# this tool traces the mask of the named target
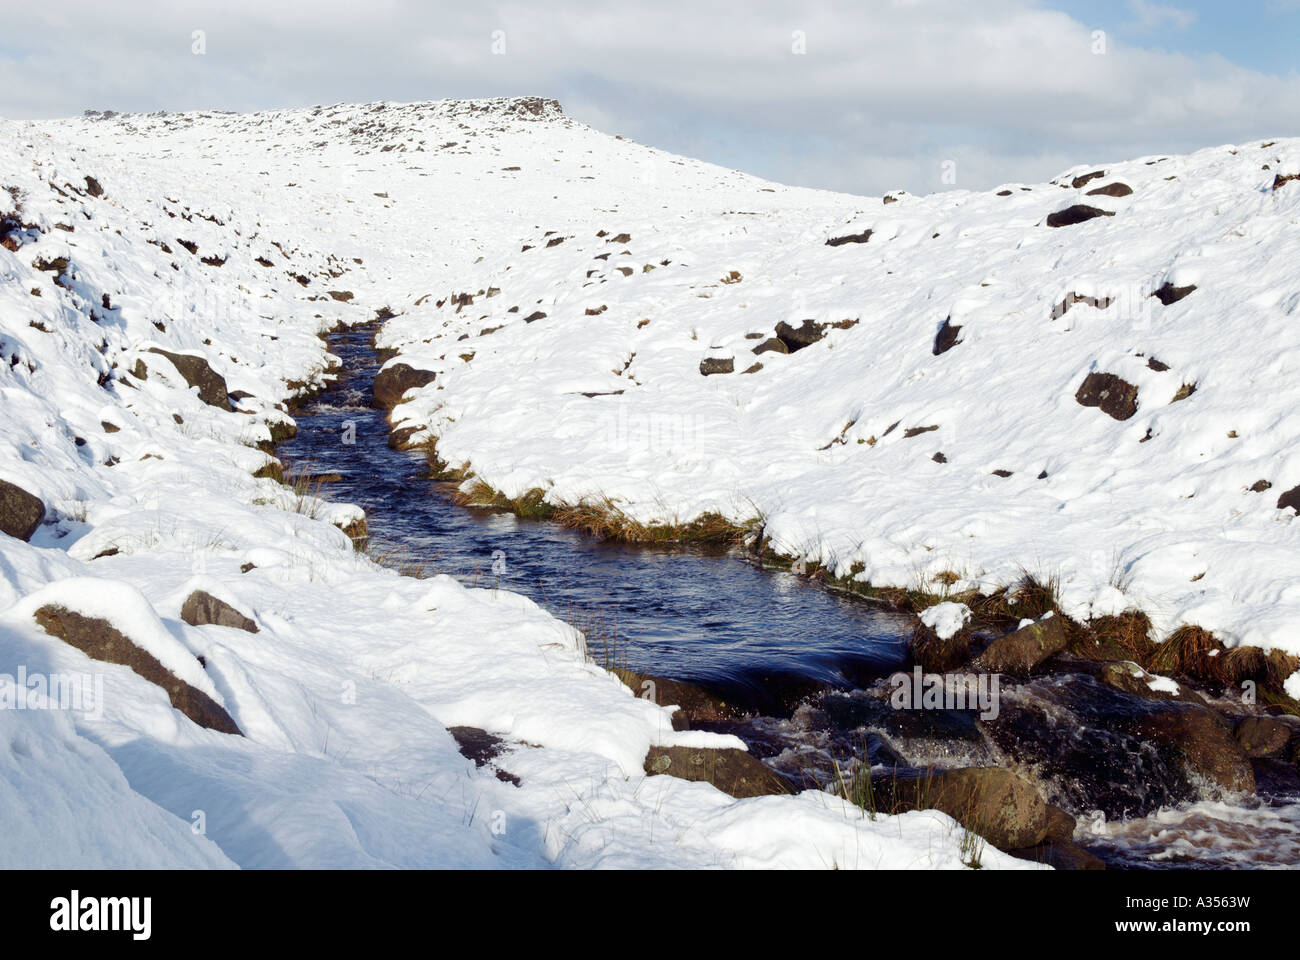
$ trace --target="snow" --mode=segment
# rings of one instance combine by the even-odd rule
[[[1153,676],[1147,681],[1147,685],[1152,691],[1165,692],[1174,695],[1180,694],[1180,686],[1170,678],[1161,676]]]
[[[1300,172],[1300,139],[1079,167],[1008,197],[958,191],[894,202],[783,186],[603,135],[540,102],[337,105],[243,115],[204,112],[0,124],[0,188],[0,209],[29,225],[17,252],[0,247],[0,476],[42,497],[50,513],[30,545],[0,536],[0,636],[7,664],[101,674],[107,693],[102,715],[1,711],[0,722],[60,759],[43,768],[2,756],[0,822],[21,838],[52,835],[76,816],[93,832],[113,815],[121,830],[85,847],[87,863],[126,866],[960,866],[961,829],[938,813],[867,820],[825,794],[734,801],[708,786],[640,774],[651,744],[739,745],[734,738],[673,732],[670,711],[640,699],[584,657],[582,635],[518,595],[396,575],[355,554],[341,528],[362,516],[356,507],[299,497],[256,472],[293,388],[323,384],[332,366],[319,333],[394,309],[378,343],[437,378],[394,411],[393,421],[436,435],[440,455],[510,495],[541,487],[553,503],[605,496],[641,522],[760,515],[777,550],[877,584],[912,587],[948,573],[987,592],[1030,572],[1055,576],[1072,617],[1145,609],[1158,637],[1194,622],[1226,640],[1300,652],[1300,525],[1275,500],[1300,482],[1293,376],[1300,347],[1300,185],[1270,190],[1276,172]],[[46,601],[103,616],[228,708],[246,738],[197,729],[129,669],[97,664],[38,629],[29,613]],[[207,406],[150,347],[203,356],[241,398],[234,413]],[[257,618],[259,635],[180,623],[179,604],[197,585]],[[1122,422],[1074,401],[1084,376],[1112,372],[1140,388],[1136,415]],[[481,726],[509,744],[495,764],[520,778],[518,787],[461,757],[447,726]],[[847,323],[794,354],[749,352],[781,322]],[[5,853],[15,864],[67,863],[79,848],[29,842]],[[1044,217],[1078,201],[1115,211],[1116,217],[1050,230]],[[935,332],[949,316],[963,342],[936,357]],[[1149,294],[1167,282],[1199,289],[1168,307]],[[735,374],[701,377],[705,357],[735,357]],[[1115,300],[1105,309],[1078,302],[1053,320],[1068,293]],[[1112,180],[1130,184],[1132,197],[1084,197]],[[960,611],[932,608],[936,629],[960,627]],[[870,241],[829,247],[826,240],[871,228]],[[1108,175],[1076,191],[1071,179],[1100,168]],[[63,256],[72,264],[62,275],[34,264]],[[988,850],[984,866],[1029,866]],[[189,825],[204,810],[202,843]]]
[[[672,730],[672,710],[642,699],[585,657],[586,638],[521,595],[468,587],[449,577],[404,578],[355,552],[342,528],[363,516],[357,507],[304,497],[254,473],[268,463],[269,424],[287,423],[292,392],[324,383],[333,365],[320,334],[452,289],[482,255],[500,267],[519,239],[616,206],[623,195],[677,197],[681,182],[731,209],[760,182],[601,135],[542,105],[536,114],[511,102],[331,107],[250,115],[200,114],[0,124],[0,213],[21,221],[18,250],[0,249],[0,476],[43,498],[48,516],[29,544],[0,537],[0,703],[14,701],[18,677],[84,677],[103,692],[90,710],[24,697],[25,709],[0,709],[0,825],[8,838],[4,866],[321,868],[352,867],[962,867],[962,827],[936,811],[873,819],[823,792],[737,801],[708,785],[642,774],[652,745],[744,748],[734,736]],[[123,666],[98,662],[39,628],[32,613],[50,603],[106,620],[229,711],[245,737],[200,728],[173,709],[165,691]],[[241,397],[234,413],[211,407],[151,347],[203,357]],[[256,619],[260,633],[182,623],[179,607],[198,588]],[[502,739],[504,752],[483,768],[462,756],[447,727],[478,726]],[[611,379],[588,368],[619,339],[593,335],[559,377],[579,386]],[[566,242],[549,249],[553,281],[568,284],[577,234],[565,228]],[[766,210],[826,202],[824,195],[774,186]],[[596,486],[634,478],[643,461],[598,469]],[[989,849],[984,867],[1035,867]],[[525,483],[539,464],[524,456],[507,469]],[[728,422],[726,409],[701,409],[699,423]],[[103,184],[104,197],[89,196],[86,176]],[[570,419],[563,428],[578,442],[586,434]],[[329,290],[353,292],[350,304],[327,296]],[[507,394],[530,378],[511,375]]]
[[[933,630],[940,639],[946,640],[956,635],[970,620],[972,612],[965,604],[954,602],[943,602],[925,609],[920,615],[921,622]]]

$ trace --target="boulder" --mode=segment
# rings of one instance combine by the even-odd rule
[[[181,619],[191,626],[216,625],[242,630],[254,634],[260,632],[257,623],[246,616],[227,603],[201,590],[196,590],[190,594],[182,606]]]
[[[0,479],[0,532],[24,541],[29,541],[45,518],[46,510],[43,501],[20,487]]]
[[[1068,642],[1063,617],[1053,615],[1022,627],[993,641],[972,663],[973,669],[983,672],[1021,675],[1026,674],[1052,656],[1065,650]]]
[[[699,368],[701,375],[708,376],[722,374],[730,374],[734,372],[734,358],[709,358],[701,361]]]
[[[962,342],[958,337],[963,326],[951,324],[951,317],[947,317],[942,323],[937,333],[932,350],[933,355],[938,356],[943,354]]]
[[[1080,189],[1094,180],[1099,179],[1105,176],[1105,170],[1099,170],[1074,178],[1071,185],[1075,189]]]
[[[1300,485],[1283,493],[1279,498],[1277,502],[1277,509],[1285,509],[1290,508],[1295,510],[1300,514]]]
[[[775,329],[776,335],[788,348],[788,352],[792,353],[819,341],[824,338],[826,325],[809,319],[803,321],[800,326],[796,328],[785,322],[778,323]]]
[[[790,352],[785,342],[776,337],[772,337],[765,340],[752,350],[753,354],[760,354],[771,352],[782,354],[787,354]]]
[[[1117,181],[1087,192],[1087,196],[1107,196],[1115,198],[1120,198],[1132,195],[1134,191],[1129,185]]]
[[[639,697],[651,700],[661,706],[677,706],[678,710],[673,714],[672,725],[675,730],[686,730],[736,719],[741,713],[720,698],[697,686],[651,675],[617,669],[616,675]]]
[[[1138,387],[1110,373],[1093,372],[1089,374],[1076,392],[1076,401],[1082,406],[1099,408],[1114,419],[1124,421],[1134,416],[1137,410]]]
[[[1205,699],[1193,689],[1168,678],[1151,674],[1133,661],[1119,661],[1104,664],[1097,674],[1097,680],[1107,686],[1148,700],[1163,701],[1176,701],[1204,705]]]
[[[835,247],[851,243],[856,244],[867,243],[872,235],[873,231],[870,228],[860,233],[845,235],[828,239],[825,245]]]
[[[433,371],[418,370],[403,362],[386,365],[375,378],[373,386],[374,404],[381,409],[391,409],[401,402],[407,391],[425,386],[434,380],[436,375]]]
[[[1282,721],[1272,717],[1262,716],[1252,716],[1244,719],[1236,726],[1235,737],[1249,758],[1276,758],[1284,756],[1293,734],[1292,728]]]
[[[1100,870],[1106,869],[1103,861],[1082,847],[1069,840],[1042,844],[1023,849],[1007,851],[1013,856],[1028,861],[1047,865],[1059,871]]]
[[[738,798],[792,793],[791,787],[786,780],[751,754],[744,750],[654,746],[648,751],[644,764],[645,773],[653,775],[670,775],[684,780],[709,783],[726,793]]]
[[[1047,805],[1031,782],[1013,771],[999,767],[972,767],[949,770],[927,769],[903,772],[895,771],[873,777],[872,786],[877,811],[893,814],[920,809],[941,810],[1000,850],[1016,850],[1039,845],[1047,836],[1052,822]]]
[[[1182,762],[1187,774],[1199,776],[1229,791],[1253,792],[1255,788],[1254,775],[1245,751],[1224,719],[1208,708],[1191,704],[1171,703],[1166,708],[1150,713],[1136,722],[1135,733],[1172,749]]]
[[[1167,282],[1153,294],[1166,307],[1182,300],[1198,289],[1196,285],[1190,285],[1182,287],[1176,287]]]
[[[1099,209],[1091,206],[1079,204],[1051,214],[1047,218],[1047,226],[1056,228],[1080,224],[1101,217],[1114,217],[1115,213]]]
[[[163,356],[171,362],[190,387],[198,387],[200,399],[206,404],[225,410],[233,410],[229,397],[226,381],[221,375],[215,372],[203,357],[166,351],[159,348],[150,348],[149,352]]]
[[[167,694],[173,707],[201,726],[224,733],[243,735],[226,710],[206,694],[177,677],[163,666],[155,657],[138,646],[106,620],[84,616],[60,606],[48,605],[36,610],[35,621],[48,633],[81,650],[93,659],[127,666],[146,680],[162,688]]]

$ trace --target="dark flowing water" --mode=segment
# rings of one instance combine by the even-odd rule
[[[367,511],[372,554],[423,568],[422,575],[448,573],[471,585],[496,586],[522,593],[585,632],[595,661],[703,686],[749,712],[744,719],[724,725],[770,765],[807,786],[827,783],[833,765],[865,758],[872,763],[950,766],[1016,765],[1035,778],[1050,800],[1081,819],[1076,837],[1112,866],[1139,868],[1202,866],[1294,866],[1300,863],[1300,798],[1293,771],[1258,796],[1226,801],[1205,797],[1182,773],[1179,765],[1138,741],[1115,735],[1105,705],[1109,693],[1079,674],[1032,682],[1005,691],[1003,723],[976,724],[973,712],[890,709],[885,677],[905,664],[907,620],[838,595],[794,574],[758,569],[737,551],[692,547],[640,547],[603,543],[553,524],[454,505],[447,485],[430,480],[424,455],[389,448],[387,415],[371,406],[373,379],[380,366],[369,327],[334,334],[330,349],[343,363],[338,380],[298,415],[298,435],[276,451],[293,468],[316,475],[339,475],[320,487],[321,496],[358,504]]]
[[[448,488],[427,478],[428,466],[422,454],[389,449],[387,415],[371,406],[373,379],[379,368],[369,328],[358,328],[333,335],[330,350],[344,362],[339,379],[298,417],[298,436],[279,445],[278,455],[296,469],[342,477],[321,487],[322,496],[357,504],[367,511],[372,553],[424,565],[426,574],[446,573],[481,586],[497,586],[524,594],[592,636],[592,654],[598,661],[705,686],[726,695],[730,702],[762,710],[790,710],[799,696],[822,688],[846,688],[890,672],[903,661],[906,623],[901,618],[834,594],[792,574],[762,570],[723,549],[643,547],[603,543],[552,523],[521,520],[510,514],[468,509],[451,503]],[[342,442],[349,425],[355,430],[355,444]]]

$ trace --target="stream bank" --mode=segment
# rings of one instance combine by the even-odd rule
[[[525,594],[587,634],[591,659],[623,673],[665,678],[701,689],[700,701],[718,705],[700,726],[740,736],[753,754],[797,787],[843,788],[862,760],[889,770],[1013,766],[1071,819],[1069,834],[1113,867],[1300,865],[1300,779],[1295,763],[1296,731],[1270,756],[1247,758],[1233,735],[1247,713],[1225,703],[1196,708],[1234,717],[1224,728],[1187,725],[1159,738],[1149,724],[1167,728],[1174,713],[1193,710],[1099,681],[1097,664],[1062,658],[1044,673],[1005,678],[999,718],[982,721],[976,709],[899,710],[891,701],[890,676],[911,666],[908,644],[913,620],[817,585],[794,572],[764,569],[734,549],[705,546],[641,546],[596,540],[559,525],[457,504],[449,486],[434,479],[422,453],[391,448],[387,416],[373,402],[374,377],[381,364],[368,327],[335,332],[329,349],[343,361],[336,381],[301,410],[298,433],[276,449],[291,468],[318,478],[321,495],[358,504],[367,511],[370,554],[415,576],[445,572],[477,586],[497,586]],[[1218,741],[1241,773],[1227,795],[1187,753],[1189,739],[1203,738],[1205,728],[1221,732]]]

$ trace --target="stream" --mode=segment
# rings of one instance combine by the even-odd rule
[[[740,736],[754,754],[803,786],[826,785],[836,764],[856,758],[907,765],[976,766],[1006,762],[1006,743],[995,743],[970,711],[893,711],[884,692],[888,675],[906,667],[909,619],[841,595],[791,573],[760,569],[739,551],[713,547],[646,547],[601,542],[557,524],[453,504],[450,486],[432,480],[423,453],[390,449],[387,413],[372,406],[372,382],[381,365],[369,325],[331,334],[330,351],[342,361],[337,379],[296,413],[298,435],[277,445],[277,454],[291,469],[326,478],[319,495],[357,504],[367,512],[371,555],[420,575],[451,574],[469,585],[496,586],[524,594],[588,635],[589,655],[598,663],[699,685],[745,711],[744,719],[714,727]],[[1087,677],[1067,675],[1060,684],[1027,684],[1005,692],[1008,709],[1050,719],[1018,729],[1046,761],[1028,763],[1051,800],[1079,818],[1076,840],[1112,866],[1131,868],[1300,866],[1300,793],[1287,785],[1271,794],[1227,802],[1200,796],[1168,759],[1152,755],[1138,742],[1119,742],[1090,712],[1097,694]],[[1052,761],[1073,753],[1113,758],[1087,769]]]

